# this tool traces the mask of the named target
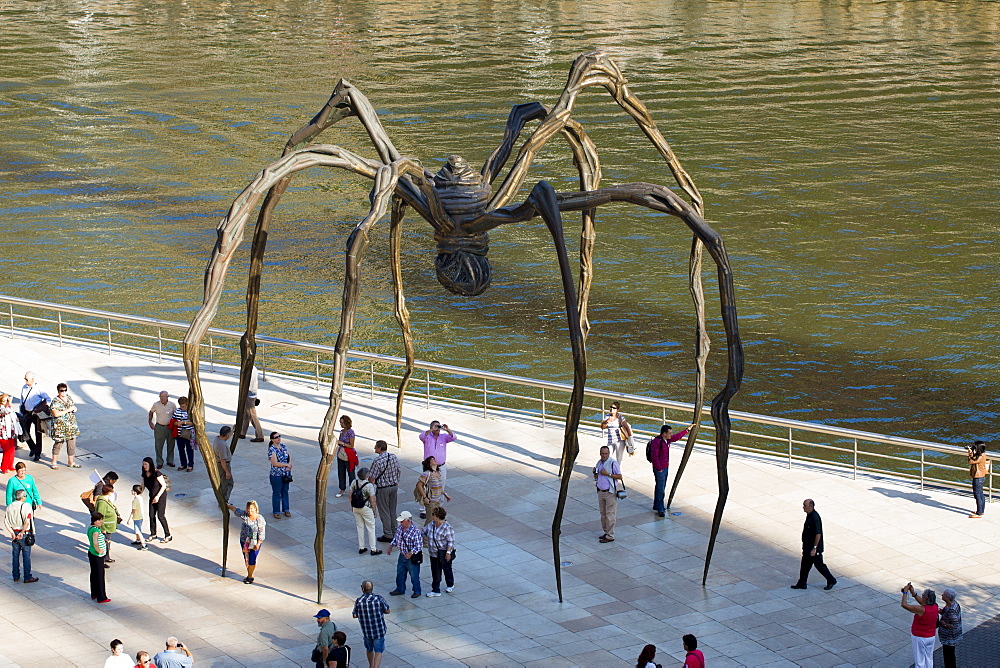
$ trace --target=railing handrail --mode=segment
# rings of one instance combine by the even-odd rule
[[[740,420],[864,441],[928,450],[949,454],[964,454],[965,448],[960,446],[900,437],[766,415],[730,410],[731,419]],[[184,323],[22,298],[0,295],[0,302],[9,304],[150,326],[177,331],[186,331],[190,325]],[[415,360],[414,367],[418,369],[570,393],[573,387],[567,384],[431,362]],[[586,387],[585,394],[595,397],[689,412],[694,411],[694,404]],[[257,342],[311,352],[333,355],[336,350],[331,346],[268,336],[257,335]],[[406,365],[404,358],[363,351],[349,350],[348,357],[400,366]],[[242,336],[241,332],[218,328],[209,328],[208,334],[239,340]],[[702,406],[702,413],[710,415],[710,407]],[[988,455],[989,460],[997,460],[996,456]]]

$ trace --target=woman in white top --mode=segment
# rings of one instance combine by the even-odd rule
[[[616,461],[621,464],[623,455],[626,447],[626,441],[632,437],[632,430],[624,415],[619,412],[620,406],[619,402],[615,401],[611,405],[609,412],[601,424],[601,428],[606,430],[607,436],[607,444],[610,450],[614,453]]]
[[[124,647],[122,641],[118,639],[113,639],[110,644],[112,654],[106,660],[103,668],[133,668],[136,664],[132,661],[131,657],[123,652]]]

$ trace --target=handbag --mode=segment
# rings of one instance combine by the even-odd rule
[[[414,565],[419,565],[423,563],[423,551],[419,551],[412,554],[410,558],[410,562]]]
[[[618,479],[612,479],[616,496],[618,500],[623,500],[627,498],[627,491],[625,487],[624,480],[619,481],[621,482],[622,489],[618,489]]]
[[[318,647],[314,647],[311,654],[310,660],[313,664],[318,663],[322,661],[322,650]]]
[[[29,546],[29,547],[35,545],[36,541],[35,534],[32,527],[32,529],[26,532],[23,538],[24,545]]]

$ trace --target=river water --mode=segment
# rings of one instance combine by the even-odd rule
[[[0,214],[5,228],[2,293],[179,320],[190,319],[200,302],[202,278],[218,222],[235,196],[280,151],[287,137],[321,108],[340,76],[366,91],[398,149],[434,171],[453,152],[479,165],[498,143],[511,104],[556,101],[574,56],[601,47],[616,59],[706,199],[706,218],[724,237],[731,256],[747,363],[744,387],[732,408],[948,442],[995,437],[998,388],[998,141],[1000,4],[981,2],[489,2],[176,2],[166,1],[0,3]],[[412,215],[405,231],[404,274],[419,358],[561,381],[572,378],[555,256],[541,221],[502,228],[492,234],[493,286],[478,299],[453,296],[434,279],[435,247],[429,225]],[[677,220],[619,204],[600,211],[589,348],[591,385],[683,400],[692,398],[693,309],[686,288],[687,229]],[[276,215],[265,267],[261,333],[332,344],[338,324],[345,237],[366,212],[369,182],[341,171],[315,170],[298,176]],[[606,184],[642,181],[674,184],[651,145],[602,89],[590,89],[574,111],[598,144]],[[379,227],[370,250],[353,347],[395,354],[401,351],[392,310],[385,227]],[[562,190],[578,189],[567,146],[553,139],[536,162],[525,190],[543,177]],[[723,385],[725,357],[712,266],[705,264],[713,341],[708,395]],[[240,329],[247,253],[234,262],[217,326]],[[374,157],[369,140],[350,118],[324,133],[323,140]],[[578,221],[567,219],[572,257],[575,253]]]

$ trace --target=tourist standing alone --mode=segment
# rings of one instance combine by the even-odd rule
[[[604,532],[599,538],[599,542],[605,543],[614,542],[617,505],[617,495],[616,491],[617,481],[622,479],[621,471],[617,461],[610,457],[610,449],[607,445],[600,448],[600,459],[595,466],[593,471],[598,497],[602,528]]]
[[[803,503],[803,510],[806,516],[801,537],[802,543],[802,556],[800,564],[800,572],[798,582],[790,587],[794,589],[806,589],[809,572],[813,566],[828,581],[824,589],[829,590],[836,586],[837,580],[831,573],[823,560],[824,543],[821,517],[815,509],[815,505],[813,499],[806,499]]]
[[[385,647],[386,626],[384,615],[390,613],[390,609],[385,599],[379,595],[373,593],[374,584],[369,580],[364,580],[361,585],[363,594],[355,601],[352,616],[359,620],[368,661],[370,668],[379,668]]]
[[[985,505],[984,482],[989,469],[989,462],[985,453],[987,444],[983,441],[976,441],[972,447],[968,449],[968,456],[970,467],[970,475],[972,479],[973,492],[977,507],[975,512],[969,515],[970,518],[981,518],[985,510]]]
[[[275,519],[279,519],[282,511],[285,517],[291,517],[289,495],[289,488],[292,481],[292,460],[286,448],[281,440],[281,435],[276,432],[271,432],[268,450],[268,456],[270,464],[269,480],[272,491],[272,511]]]
[[[67,466],[71,468],[81,468],[75,461],[76,441],[81,432],[78,426],[76,415],[77,409],[65,383],[58,383],[57,388],[57,396],[50,403],[50,411],[53,417],[51,435],[53,439],[51,469],[57,469],[57,460],[62,445],[66,444],[67,458]]]
[[[247,502],[245,512],[238,509],[232,505],[228,506],[231,511],[243,520],[240,533],[240,544],[244,557],[247,570],[247,575],[243,582],[251,585],[254,581],[254,573],[259,553],[266,536],[266,522],[260,514],[257,502],[252,500]]]

